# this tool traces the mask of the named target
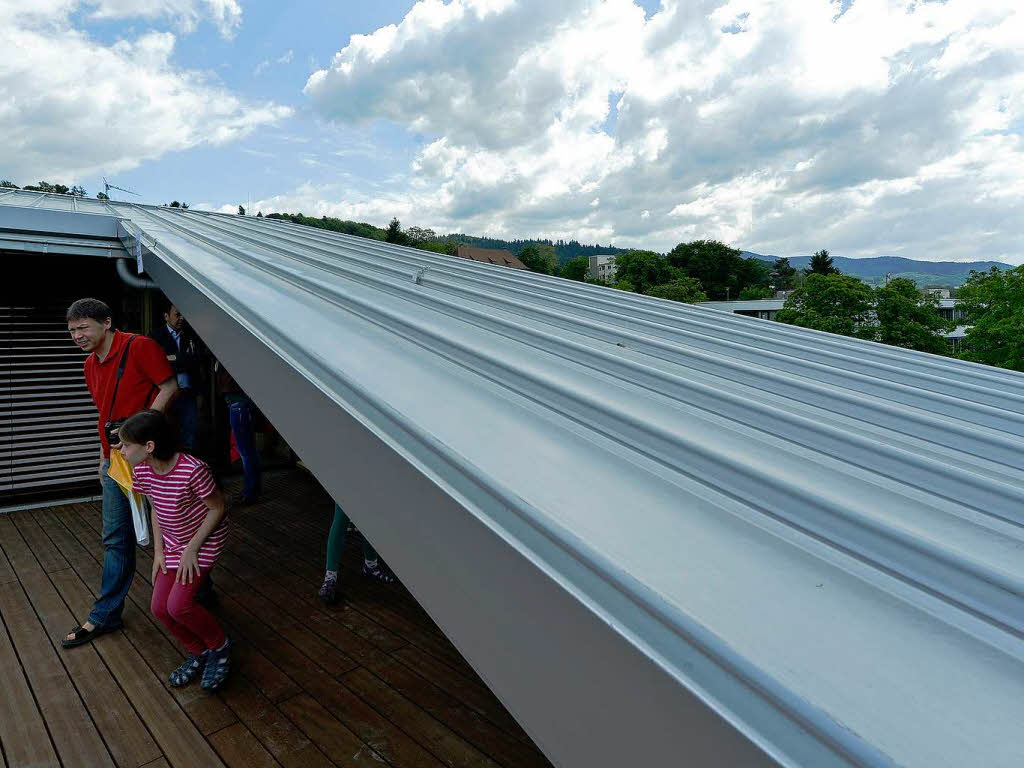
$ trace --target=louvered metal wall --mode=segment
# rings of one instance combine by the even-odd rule
[[[66,306],[0,306],[0,368],[3,372],[0,398],[0,453],[4,457],[0,468],[0,506],[50,496],[92,495],[98,492],[97,463],[96,411],[84,382],[82,353],[68,341],[63,315]]]
[[[0,298],[0,510],[25,504],[96,496],[101,491],[98,479],[99,442],[96,429],[97,413],[84,382],[83,367],[85,356],[70,340],[64,319],[67,306],[76,299],[91,295],[110,304],[119,328],[137,331],[145,326],[143,293],[125,287],[116,272],[114,259],[104,257],[116,241],[102,243],[104,249],[87,248],[73,238],[48,237],[45,252],[12,251],[0,246],[0,263],[8,275],[16,275]]]

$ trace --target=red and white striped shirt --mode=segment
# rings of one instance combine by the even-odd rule
[[[181,555],[203,523],[209,510],[203,500],[215,492],[216,485],[209,467],[205,462],[185,453],[179,453],[175,464],[167,474],[158,474],[147,464],[139,464],[133,470],[133,490],[150,497],[162,533],[165,564],[168,569],[178,569]],[[197,556],[199,567],[206,568],[212,567],[224,549],[227,536],[227,513],[208,536],[202,545]]]

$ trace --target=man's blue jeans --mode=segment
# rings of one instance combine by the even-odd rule
[[[116,627],[121,625],[125,599],[134,578],[136,565],[136,541],[130,506],[127,497],[115,481],[106,474],[110,463],[108,459],[103,466],[102,490],[102,539],[105,551],[100,593],[87,620],[96,626]]]
[[[247,500],[257,498],[261,492],[261,470],[259,456],[255,442],[254,433],[253,402],[246,396],[236,397],[228,403],[230,425],[243,466],[244,480],[242,496]]]

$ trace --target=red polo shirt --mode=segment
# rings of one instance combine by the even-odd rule
[[[125,367],[117,392],[112,414],[110,409],[119,363],[126,344],[131,335],[120,331],[115,331],[109,352],[102,362],[94,352],[88,356],[84,365],[84,373],[87,386],[99,413],[98,427],[104,457],[109,457],[110,449],[103,425],[109,420],[124,419],[148,407],[152,402],[159,384],[174,376],[163,350],[157,342],[145,336],[136,336],[129,350]]]

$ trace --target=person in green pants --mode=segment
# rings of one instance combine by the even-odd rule
[[[324,580],[318,594],[321,600],[326,604],[335,604],[339,600],[338,577],[341,558],[344,551],[349,525],[349,518],[338,504],[335,504],[333,519],[327,543],[326,568]],[[385,583],[395,582],[395,577],[388,567],[381,561],[376,552],[365,536],[362,536],[363,565],[362,570],[363,576]]]

